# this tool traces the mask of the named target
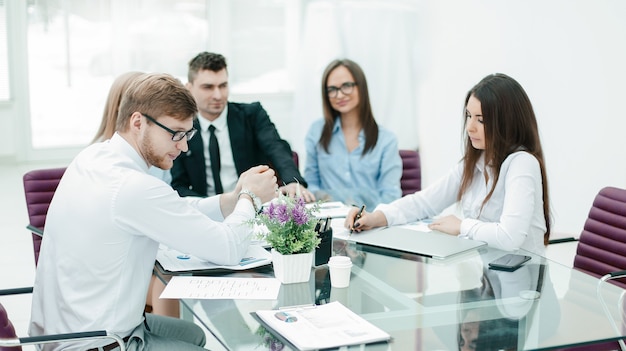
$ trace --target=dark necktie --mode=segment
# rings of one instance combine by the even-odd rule
[[[223,192],[222,184],[220,178],[220,173],[221,165],[219,147],[215,133],[215,128],[212,124],[209,127],[210,136],[209,141],[209,151],[211,166],[214,182],[216,194],[224,193]]]

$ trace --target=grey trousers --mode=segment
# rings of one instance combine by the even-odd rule
[[[206,337],[204,331],[198,326],[191,322],[175,318],[156,315],[147,312],[146,317],[146,323],[138,326],[127,343],[127,350],[132,351],[169,351],[173,350],[182,351],[207,351],[203,347],[206,342]],[[149,330],[145,328],[147,323]]]

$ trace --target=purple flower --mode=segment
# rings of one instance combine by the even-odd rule
[[[268,208],[267,214],[270,220],[277,221],[283,224],[287,222],[289,218],[288,208],[286,203],[281,203],[275,204],[273,201]]]
[[[266,216],[271,217],[272,213],[274,212],[274,208],[275,206],[274,202],[270,202],[270,204],[269,206],[264,208],[263,210],[263,214],[268,215]]]
[[[303,225],[307,223],[308,221],[308,216],[306,211],[306,207],[297,205],[293,208],[292,212],[292,216],[295,223],[299,225]]]
[[[297,198],[296,202],[296,206],[298,207],[302,207],[304,208],[306,204],[305,203],[304,198],[300,197],[298,198]]]

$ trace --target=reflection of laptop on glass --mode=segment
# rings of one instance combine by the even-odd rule
[[[481,241],[462,238],[435,231],[428,232],[418,231],[396,226],[392,226],[379,230],[364,231],[352,234],[347,240],[358,242],[357,243],[401,251],[438,259],[443,259],[481,247],[487,244]]]

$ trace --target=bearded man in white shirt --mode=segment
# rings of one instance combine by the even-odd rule
[[[166,170],[171,168],[175,157],[188,149],[187,142],[194,136],[193,119],[197,112],[195,101],[186,88],[175,78],[166,74],[147,74],[135,80],[124,94],[120,106],[115,135],[108,141],[91,145],[80,153],[67,168],[49,208],[34,288],[30,332],[31,336],[97,330],[106,330],[123,337],[128,350],[204,350],[205,337],[203,331],[192,323],[173,318],[144,314],[145,299],[159,243],[221,265],[236,265],[246,252],[253,230],[246,222],[255,216],[259,202],[265,202],[274,197],[277,186],[274,172],[267,166],[254,167],[243,173],[234,192],[207,198],[181,198],[168,184],[148,174],[148,167],[155,166]],[[103,340],[92,340],[82,342],[47,344],[44,350],[114,350],[118,347]]]

